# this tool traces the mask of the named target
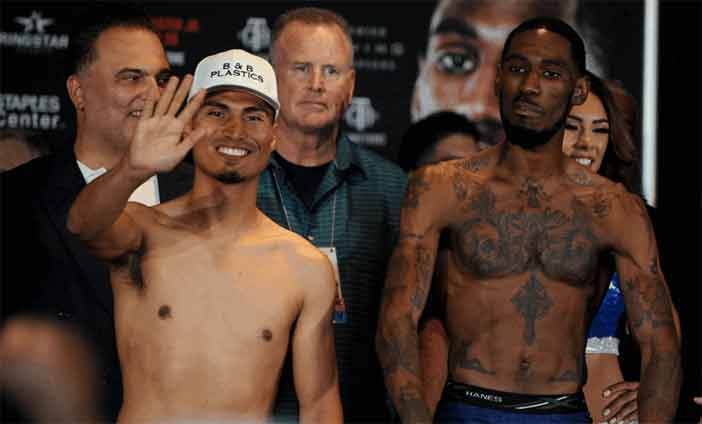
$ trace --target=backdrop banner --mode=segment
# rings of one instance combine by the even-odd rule
[[[471,99],[480,91],[492,92],[490,80],[494,74],[495,58],[489,44],[501,46],[509,30],[526,16],[537,14],[555,14],[574,24],[586,40],[591,68],[602,75],[619,79],[639,99],[641,88],[644,9],[642,1],[629,1],[615,4],[593,1],[504,0],[491,2],[465,1],[459,9],[447,1],[439,6],[435,1],[411,2],[320,2],[303,4],[329,8],[346,18],[351,26],[355,53],[356,87],[354,97],[343,119],[344,129],[353,141],[368,146],[392,159],[408,124],[432,111],[412,112],[412,100],[461,111],[480,109]],[[54,143],[71,138],[75,112],[66,95],[65,82],[67,73],[64,65],[72,22],[82,8],[93,7],[93,2],[42,2],[4,1],[0,27],[0,56],[3,65],[0,87],[0,128],[18,128],[49,133]],[[167,2],[143,1],[144,7],[152,18],[167,50],[169,61],[178,74],[192,73],[198,61],[207,55],[232,48],[242,48],[266,58],[269,53],[272,27],[278,15],[301,4],[297,2]],[[434,40],[439,21],[453,19],[464,23],[465,36]],[[452,99],[419,98],[421,93],[432,92],[432,83],[455,87],[458,94]],[[436,76],[440,81],[421,78],[422,64]],[[485,13],[500,16],[501,20],[486,20]]]

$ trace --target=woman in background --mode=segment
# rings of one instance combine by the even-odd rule
[[[565,154],[575,159],[578,163],[611,180],[623,184],[631,193],[640,194],[638,158],[634,135],[636,102],[617,81],[605,81],[589,72],[590,92],[584,104],[573,107],[567,118],[564,136],[563,149]],[[587,382],[583,388],[591,417],[596,422],[615,420],[615,422],[629,422],[637,419],[637,396],[638,382],[624,382],[619,362],[619,340],[617,333],[620,319],[624,311],[624,303],[620,289],[618,273],[614,272],[614,261],[609,259],[601,271],[602,279],[612,276],[608,289],[590,328],[586,348]],[[678,335],[679,327],[677,312],[673,309]]]

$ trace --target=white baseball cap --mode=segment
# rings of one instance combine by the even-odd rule
[[[260,57],[240,49],[233,49],[205,57],[197,65],[188,98],[189,101],[200,89],[205,89],[209,92],[230,88],[237,88],[246,90],[259,97],[272,106],[277,114],[279,107],[276,78],[273,68],[269,62]]]

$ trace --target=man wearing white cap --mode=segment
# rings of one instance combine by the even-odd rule
[[[275,144],[273,133],[278,104],[275,73],[268,62],[241,50],[232,50],[204,58],[197,66],[194,79],[187,75],[181,84],[172,76],[158,102],[148,98],[129,150],[119,164],[82,191],[69,213],[68,228],[110,265],[118,345],[124,383],[124,401],[119,420],[142,422],[192,420],[263,421],[270,415],[290,333],[294,355],[295,383],[301,403],[301,419],[306,422],[342,422],[331,320],[335,289],[333,271],[327,259],[300,237],[276,225],[255,207],[258,179]],[[131,192],[154,173],[172,168],[183,159],[192,146],[196,173],[192,192],[152,208],[127,201]],[[190,88],[189,104],[177,113]]]

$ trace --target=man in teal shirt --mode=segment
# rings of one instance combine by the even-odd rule
[[[301,8],[287,13],[279,18],[274,28],[271,59],[278,78],[278,88],[281,105],[276,134],[278,148],[260,179],[257,203],[260,209],[279,224],[305,237],[327,255],[338,270],[340,281],[334,315],[339,384],[346,422],[377,422],[388,420],[388,411],[382,375],[374,350],[374,341],[381,292],[387,264],[399,232],[399,209],[406,185],[406,176],[399,167],[366,148],[354,144],[340,132],[340,121],[352,98],[354,86],[353,51],[348,24],[334,12],[313,8]],[[296,419],[296,405],[289,366],[285,367],[281,380],[276,411],[277,418]]]

